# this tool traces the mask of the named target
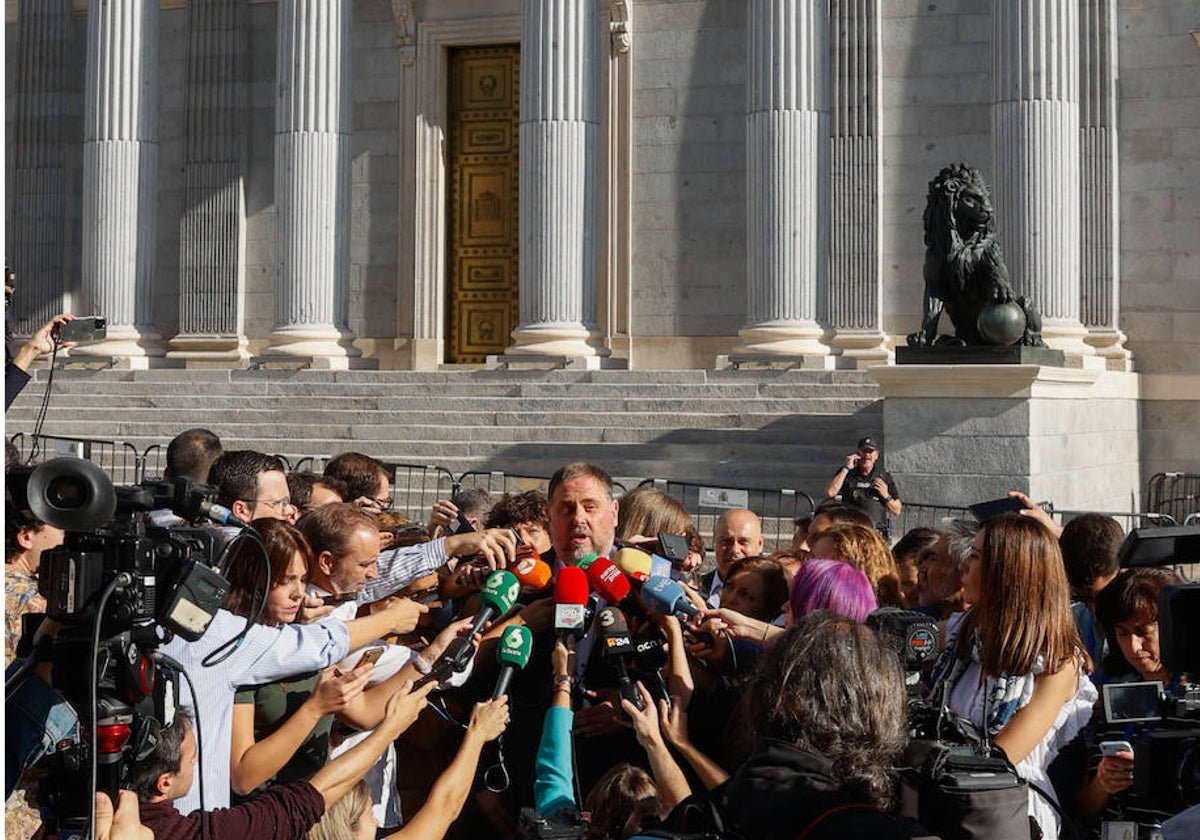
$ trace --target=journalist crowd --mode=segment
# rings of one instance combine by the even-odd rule
[[[196,631],[132,639],[158,676],[131,704],[128,740],[109,750],[109,794],[63,790],[63,745],[90,741],[101,711],[80,687],[88,653],[54,589],[84,543],[32,513],[10,445],[6,506],[6,837],[65,831],[68,813],[92,819],[96,837],[364,840],[371,838],[960,838],[1200,837],[1188,808],[1200,801],[1199,698],[1189,692],[1189,676],[1162,661],[1158,594],[1183,582],[1167,565],[1119,569],[1125,531],[1112,516],[1088,513],[1061,525],[1029,499],[1014,491],[1009,512],[888,534],[903,505],[896,481],[877,466],[878,447],[866,437],[825,488],[831,498],[795,524],[795,538],[771,551],[755,511],[729,508],[702,531],[678,499],[647,485],[619,494],[603,466],[578,461],[560,467],[543,490],[500,495],[467,488],[410,519],[396,512],[387,465],[355,451],[333,456],[319,473],[290,471],[278,456],[226,448],[211,431],[190,428],[167,446],[164,481],[205,494],[201,511],[168,505],[144,513],[146,533],[208,533],[216,549],[214,585],[223,598]],[[120,694],[131,677],[115,663],[101,693]],[[173,572],[164,560],[156,583],[162,596]]]

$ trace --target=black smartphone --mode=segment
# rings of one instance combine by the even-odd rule
[[[106,338],[106,318],[98,316],[79,317],[58,326],[55,331],[55,339],[61,343],[73,342],[78,343],[97,341]]]
[[[322,601],[326,606],[343,604],[357,599],[357,593],[350,592],[338,595],[332,594],[323,596]]]
[[[445,530],[450,534],[455,535],[462,533],[469,533],[474,531],[474,527],[470,522],[463,511],[459,509],[455,520],[451,521]]]
[[[662,552],[662,556],[674,565],[679,565],[685,561],[690,551],[690,546],[687,537],[671,533],[659,532],[658,536],[659,546]]]
[[[1009,512],[1018,512],[1026,507],[1020,499],[1013,497],[1002,498],[970,505],[969,508],[979,521],[983,522]]]

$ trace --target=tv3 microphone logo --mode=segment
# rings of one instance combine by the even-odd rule
[[[618,621],[616,616],[611,610],[603,610],[598,617],[600,626],[603,628],[608,628],[613,626]]]

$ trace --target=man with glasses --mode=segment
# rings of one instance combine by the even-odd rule
[[[278,457],[251,450],[234,450],[225,452],[211,464],[208,481],[218,488],[217,503],[230,509],[237,518],[248,524],[258,518],[290,519],[291,499],[283,463]],[[237,533],[239,529],[227,527],[227,537]]]

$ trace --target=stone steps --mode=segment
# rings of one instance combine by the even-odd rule
[[[861,435],[882,433],[882,405],[871,377],[855,371],[387,371],[222,371],[160,369],[144,371],[56,370],[44,434],[124,441],[142,452],[157,444],[146,473],[156,474],[165,444],[180,429],[204,425],[220,435],[227,448],[253,448],[287,455],[293,463],[303,456],[327,456],[354,449],[390,462],[439,466],[454,473],[500,471],[513,475],[546,477],[565,461],[583,459],[601,462],[630,487],[643,478],[667,478],[724,486],[790,487],[817,497],[829,475]],[[41,370],[6,416],[9,434],[32,429],[47,375]]]

